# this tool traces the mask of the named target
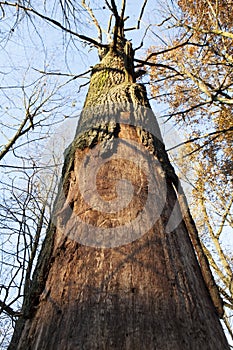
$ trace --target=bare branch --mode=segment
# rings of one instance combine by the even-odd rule
[[[113,48],[116,48],[117,41],[118,39],[118,35],[120,34],[120,30],[123,29],[118,12],[116,4],[114,0],[111,0],[111,7],[113,14],[115,18],[115,24],[113,32]],[[123,34],[122,32],[121,34]]]
[[[92,69],[90,69],[82,73],[77,75],[68,73],[54,72],[48,72],[34,68],[32,69],[44,75],[61,76],[70,77],[74,80],[79,78],[84,77],[84,76],[92,71]]]
[[[216,22],[216,26],[219,27],[220,27],[220,22],[218,16],[218,10],[215,11],[210,1],[208,0],[207,1],[207,2],[214,18]],[[216,4],[218,7],[217,3],[216,1]]]
[[[229,296],[228,294],[223,288],[219,287],[219,289],[224,298],[230,303],[232,304],[233,307],[233,297]]]
[[[143,35],[140,45],[136,48],[134,49],[134,53],[135,52],[141,48],[142,48],[144,44],[144,40],[150,27],[152,26],[150,25],[148,25]]]
[[[210,222],[208,214],[204,203],[204,199],[202,198],[201,197],[201,202],[203,217],[204,215],[205,224],[207,225],[209,234],[214,245],[218,254],[218,257],[224,269],[227,276],[223,280],[228,288],[231,281],[232,275],[232,271],[230,266],[226,259],[225,255],[223,251],[219,241],[215,234],[212,226]]]
[[[114,15],[117,21],[120,19],[117,8],[115,1],[116,0],[111,0],[111,7]]]
[[[140,26],[143,15],[147,2],[147,0],[144,0],[144,2],[142,6],[140,14],[138,18],[137,25],[133,27],[127,28],[125,28],[125,31],[129,31],[136,30],[140,29]]]
[[[228,132],[233,131],[233,127],[228,127],[230,128],[218,130],[210,133],[208,133],[204,135],[190,139],[178,144],[178,145],[172,147],[166,150],[169,151],[170,151],[186,144],[192,143],[198,140],[200,140],[204,138],[211,137],[209,136],[223,134]],[[188,110],[184,112],[187,113],[185,112],[190,111]],[[201,105],[196,106],[198,107]]]
[[[153,67],[159,67],[168,69],[173,71],[177,73],[177,74],[182,76],[182,74],[174,68],[170,66],[164,64],[158,63],[149,62],[135,58],[134,57],[134,61],[138,63],[139,63],[141,64],[137,66],[140,67],[141,67],[145,65]]]
[[[19,316],[21,315],[21,313],[17,311],[13,310],[13,308],[9,306],[4,302],[0,300],[0,306],[2,310],[3,311],[7,313],[8,315],[12,317]]]
[[[227,288],[228,286],[228,281],[226,277],[224,275],[222,271],[217,265],[210,251],[205,245],[202,241],[202,246],[205,253],[208,259],[210,265],[221,280],[225,285]]]
[[[3,158],[8,152],[20,137],[26,133],[31,129],[33,128],[33,123],[29,123],[31,124],[25,129],[24,128],[29,120],[30,120],[29,114],[27,114],[23,120],[14,136],[13,136],[3,148],[3,149],[0,153],[0,160],[4,159]]]
[[[113,8],[112,7],[109,3],[108,0],[105,0],[105,2],[111,12],[113,12]]]
[[[224,315],[224,322],[231,337],[233,340],[233,333],[230,323],[229,323],[227,315]],[[227,304],[224,305],[227,307],[228,307],[233,310],[233,306],[232,308],[231,305]],[[229,347],[233,348],[232,346]]]
[[[201,44],[190,42],[188,41],[190,40],[192,36],[190,36],[186,41],[179,44],[163,50],[161,51],[154,52],[150,54],[146,57],[145,61],[147,61],[152,58],[152,57],[161,55],[185,46],[187,45],[201,47],[209,46],[206,44]]]
[[[92,9],[86,4],[85,0],[82,0],[81,5],[82,3],[82,5],[88,12],[91,18],[97,29],[98,33],[98,42],[101,43],[102,43],[102,30],[97,19],[94,14]]]
[[[216,238],[217,236],[218,240],[220,236],[224,227],[224,225],[226,221],[227,217],[230,212],[233,202],[233,195],[231,199],[232,200],[230,200],[224,213],[222,217],[221,223],[218,230],[216,234]]]
[[[229,31],[225,31],[218,29],[210,29],[206,30],[202,29],[199,27],[195,27],[181,23],[180,25],[183,27],[188,28],[186,29],[190,30],[205,34],[212,34],[217,35],[228,38],[233,39],[233,33],[227,32]]]
[[[15,3],[11,3],[7,1],[0,1],[0,5],[12,6],[14,7],[19,6],[17,7],[23,10],[28,14],[28,13],[32,13],[37,16],[46,21],[58,27],[68,33],[77,37],[81,40],[85,41],[92,44],[97,47],[105,47],[108,45],[105,45],[91,38],[73,31],[64,26],[59,22],[58,21],[47,16],[35,10],[31,7],[26,7],[20,4]]]
[[[107,33],[110,34],[111,29],[112,19],[113,15],[111,14],[109,18],[108,25]]]
[[[144,2],[142,6],[140,14],[138,20],[136,29],[140,29],[140,26],[143,15],[147,2],[147,0],[144,0]]]
[[[126,5],[126,0],[122,0],[121,12],[120,19],[121,23],[124,23],[124,17]]]
[[[211,142],[212,142],[218,138],[220,136],[218,135],[214,137],[209,140],[208,140],[203,143],[204,144],[197,147],[191,152],[186,155],[186,157],[188,157],[204,148]]]
[[[224,306],[229,308],[229,309],[233,310],[233,305],[226,302],[224,302]]]

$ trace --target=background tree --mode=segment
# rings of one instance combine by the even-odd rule
[[[65,134],[64,129],[59,140],[59,146],[52,141],[55,130],[66,118],[65,111],[72,117],[77,100],[66,86],[71,85],[76,76],[67,72],[64,76],[38,69],[52,67],[51,56],[48,48],[45,50],[44,44],[35,29],[35,24],[17,8],[16,3],[15,6],[1,7],[1,70],[0,75],[1,81],[0,94],[1,98],[0,117],[0,158],[1,162],[0,195],[0,226],[1,230],[0,247],[1,256],[0,309],[0,322],[1,326],[0,339],[0,346],[3,350],[9,345],[15,321],[19,316],[23,298],[29,287],[32,274],[45,233],[51,213],[51,209],[56,193],[56,189],[62,163],[61,156],[61,149],[66,147]],[[55,48],[51,48],[51,55]]]
[[[147,60],[151,67],[151,74],[152,94],[155,99],[167,103],[169,107],[164,116],[167,119],[174,117],[179,126],[186,128],[187,138],[185,151],[182,151],[186,158],[179,161],[179,166],[189,179],[193,178],[192,184],[193,186],[191,208],[200,232],[203,244],[211,265],[215,273],[226,308],[226,324],[230,330],[232,303],[232,257],[231,248],[228,244],[232,235],[232,134],[233,129],[232,120],[232,86],[233,82],[232,49],[232,18],[231,13],[232,1],[214,1],[202,0],[197,2],[189,1],[179,1],[173,6],[168,4],[164,12],[164,22],[160,24],[163,29],[173,33],[170,38],[168,34],[161,41],[161,45],[151,48]],[[188,162],[188,166],[184,167],[183,162]]]

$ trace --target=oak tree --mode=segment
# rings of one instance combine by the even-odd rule
[[[63,23],[45,13],[36,9],[31,2],[0,2],[3,7],[15,7],[29,17],[34,16],[95,47],[98,51],[100,62],[91,68],[90,83],[73,142],[66,150],[62,176],[54,208],[33,276],[25,293],[22,308],[9,349],[101,349],[155,349],[217,349],[227,349],[228,345],[219,321],[223,314],[222,302],[215,284],[194,223],[178,178],[168,158],[156,119],[151,109],[144,84],[137,83],[138,73],[135,69],[135,50],[127,37],[127,2],[123,0],[119,9],[115,1],[103,2],[110,12],[109,33],[110,41],[104,41],[103,31],[92,8],[83,1],[82,5],[97,28],[98,40],[77,31],[76,5],[71,2],[59,3],[61,12],[64,16]],[[144,1],[135,28],[139,27],[147,1]],[[52,14],[59,13],[53,9]]]

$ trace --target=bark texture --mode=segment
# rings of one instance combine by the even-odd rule
[[[132,66],[129,61],[129,48],[110,46],[99,64],[94,66],[89,89],[74,141],[67,150],[59,196],[55,205],[56,225],[52,222],[42,249],[29,294],[24,303],[24,316],[19,322],[10,349],[26,350],[121,349],[139,350],[143,349],[172,350],[205,350],[228,349],[227,342],[219,321],[216,309],[221,313],[221,300],[214,306],[206,283],[210,283],[201,270],[193,246],[190,236],[195,238],[195,228],[189,213],[185,213],[184,218],[174,230],[167,232],[167,225],[179,196],[177,178],[166,154],[157,123],[149,105],[144,86],[136,83]],[[102,198],[104,211],[99,205],[94,188],[87,185],[90,168],[94,173],[95,165],[98,169],[95,177],[98,194]],[[122,201],[126,199],[123,193],[129,193],[128,181],[132,184],[132,196],[125,207],[118,203],[118,182],[121,178]],[[150,181],[157,185],[153,187],[154,207],[146,208],[150,192]],[[117,203],[119,210],[106,210],[106,203]],[[133,159],[131,155],[134,145],[139,145]],[[87,177],[80,177],[80,168]],[[141,221],[136,219],[142,212]],[[214,296],[218,299],[214,285]],[[88,190],[82,192],[82,185]]]

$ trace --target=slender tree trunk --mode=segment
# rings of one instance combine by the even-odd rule
[[[108,52],[104,53],[101,62],[94,66],[89,89],[74,141],[67,151],[60,188],[52,220],[45,239],[30,289],[26,294],[23,310],[24,315],[18,322],[10,349],[26,350],[111,349],[203,350],[229,349],[208,289],[211,283],[205,276],[205,260],[196,249],[199,260],[199,264],[193,247],[198,241],[190,214],[184,211],[185,202],[180,199],[181,207],[177,206],[178,196],[178,181],[168,160],[157,123],[149,104],[144,86],[136,83],[129,43],[124,41],[117,46],[110,44]],[[178,226],[170,221],[176,207],[175,218],[183,216]],[[213,298],[218,298],[215,290]],[[221,314],[221,304],[218,309]]]

